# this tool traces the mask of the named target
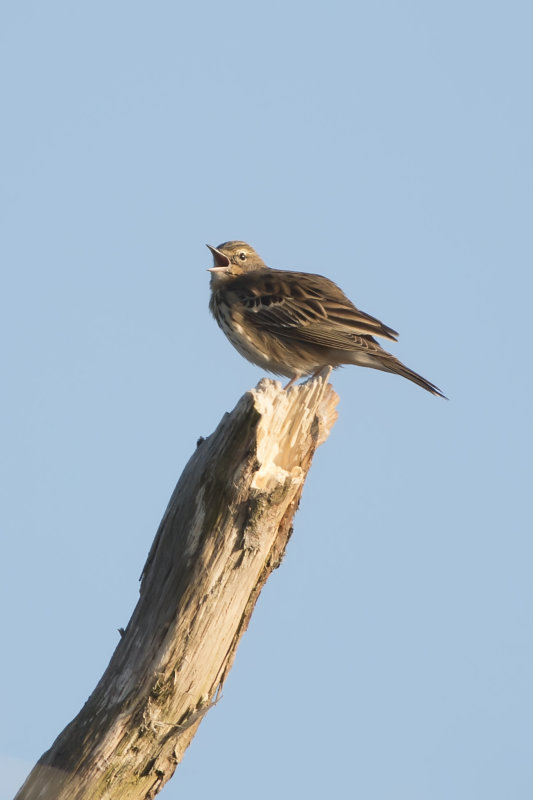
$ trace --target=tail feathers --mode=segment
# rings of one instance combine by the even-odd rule
[[[395,357],[387,353],[385,357],[381,354],[375,358],[377,362],[375,368],[397,374],[411,381],[432,394],[443,398],[448,399],[438,387],[423,377],[406,366]]]

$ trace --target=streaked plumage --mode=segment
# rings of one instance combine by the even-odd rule
[[[381,348],[374,336],[396,341],[398,336],[396,331],[356,308],[335,283],[320,275],[269,268],[249,245],[240,241],[230,241],[215,247],[207,245],[214,256],[214,266],[211,270],[211,290],[210,309],[219,325],[235,348],[248,360],[270,372],[290,378],[289,384],[303,376],[318,374],[325,366],[337,367],[344,364],[359,365],[399,374],[435,395],[445,397],[436,386],[402,364],[398,359]]]

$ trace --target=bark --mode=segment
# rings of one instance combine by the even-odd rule
[[[243,396],[231,413],[225,414],[213,435],[199,442],[174,491],[155,538],[141,577],[140,599],[105,672],[86,704],[35,766],[14,800],[144,800],[154,797],[173,774],[202,719],[218,698],[261,590],[271,572],[279,566],[292,530],[292,522],[316,446],[326,439],[335,420],[337,397],[327,382],[329,372],[286,392],[274,381],[264,380]]]

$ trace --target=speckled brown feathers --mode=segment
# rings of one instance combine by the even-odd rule
[[[323,276],[268,268],[254,250],[246,242],[234,241],[214,247],[208,246],[213,254],[210,309],[218,323],[235,348],[247,359],[268,371],[291,378],[289,384],[303,376],[317,374],[326,366],[337,367],[343,364],[352,364],[369,367],[402,375],[435,395],[444,396],[436,386],[405,366],[396,358],[381,348],[374,336],[396,341],[398,335],[396,331],[356,308],[336,284]]]

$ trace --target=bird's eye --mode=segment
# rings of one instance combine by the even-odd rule
[[[247,260],[246,259],[246,253],[243,251],[242,250],[239,254],[239,257],[241,261]]]

